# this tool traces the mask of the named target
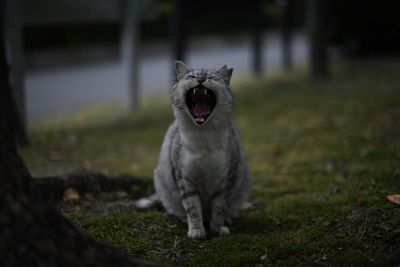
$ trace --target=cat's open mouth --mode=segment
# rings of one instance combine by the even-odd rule
[[[186,104],[191,115],[196,124],[200,125],[204,123],[210,115],[214,109],[216,105],[216,97],[212,90],[206,88],[200,85],[200,86],[190,89],[186,94]]]

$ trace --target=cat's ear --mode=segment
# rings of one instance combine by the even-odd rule
[[[175,60],[175,67],[178,80],[182,78],[184,76],[191,71],[190,68],[181,61],[177,60],[176,62]]]
[[[226,84],[229,85],[230,83],[231,77],[233,72],[233,68],[229,68],[228,69],[227,64],[224,64],[221,68],[217,70],[217,71],[223,78]]]

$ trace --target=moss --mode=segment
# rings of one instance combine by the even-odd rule
[[[130,254],[155,261],[187,266],[383,266],[399,264],[398,253],[400,242],[400,210],[385,200],[386,194],[400,192],[400,130],[399,119],[400,79],[398,75],[399,62],[382,61],[378,70],[363,62],[342,63],[335,66],[333,78],[328,82],[310,83],[301,70],[290,74],[276,74],[272,77],[253,82],[237,82],[236,103],[233,120],[241,135],[253,181],[250,209],[243,212],[232,226],[232,235],[224,237],[213,237],[203,241],[194,241],[186,238],[186,225],[156,209],[143,212],[133,211],[90,217],[73,213],[67,215],[78,227],[104,242],[120,247]],[[147,177],[147,182],[151,183],[152,170],[156,163],[162,138],[172,118],[168,105],[152,100],[149,105],[132,119],[125,118],[87,126],[83,118],[75,126],[62,127],[51,124],[30,127],[31,147],[20,150],[33,175],[48,175],[85,169],[115,173],[125,173]],[[90,115],[78,115],[96,122],[96,112],[90,111]]]

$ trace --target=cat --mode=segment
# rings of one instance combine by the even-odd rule
[[[233,103],[233,96],[230,86],[230,82],[233,70],[225,65],[218,70],[202,69],[191,69],[180,61],[176,61],[175,66],[178,79],[171,92],[173,114],[176,118],[167,131],[162,145],[158,164],[154,172],[154,180],[156,192],[152,197],[138,201],[137,206],[146,207],[157,201],[161,202],[167,213],[175,215],[187,221],[188,227],[188,237],[195,239],[201,239],[206,238],[206,228],[220,235],[230,234],[229,228],[232,218],[236,217],[249,194],[251,182],[238,134],[231,124],[230,115]]]

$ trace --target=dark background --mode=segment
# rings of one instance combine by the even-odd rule
[[[354,1],[336,0],[338,1],[326,1],[327,15],[327,29],[329,45],[340,48],[346,56],[354,56],[398,55],[400,44],[400,22],[399,17],[400,3],[396,1],[383,1],[379,2],[370,0],[360,2]],[[250,1],[246,2],[240,1],[217,1],[205,0],[198,3],[187,2],[185,8],[186,29],[190,36],[203,35],[233,34],[247,31],[252,22],[253,8]],[[42,26],[29,26],[25,28],[25,47],[28,51],[59,47],[104,43],[117,43],[119,36],[119,23],[107,22],[95,23]],[[168,38],[169,34],[169,23],[173,2],[168,0],[159,0],[159,13],[155,18],[141,23],[143,42]],[[281,1],[261,0],[262,24],[264,29],[278,29],[282,26],[281,11],[279,5]],[[307,25],[306,17],[307,9],[306,0],[294,1],[293,21],[296,29],[305,30]]]

